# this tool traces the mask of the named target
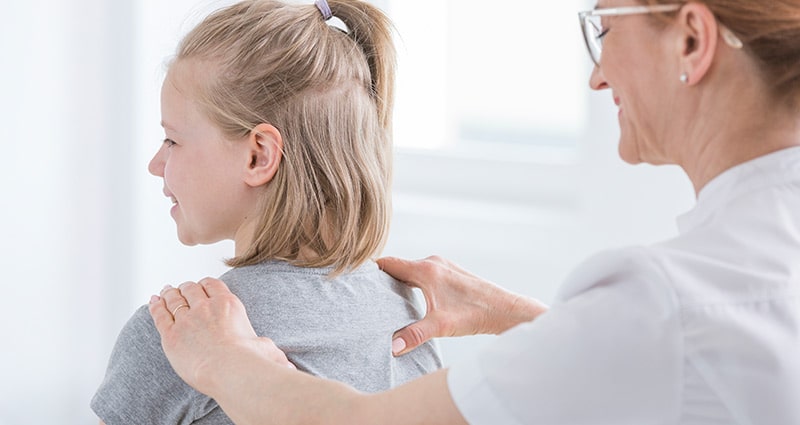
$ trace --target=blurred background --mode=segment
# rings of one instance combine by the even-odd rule
[[[178,243],[161,181],[147,173],[147,163],[162,141],[158,95],[166,64],[181,35],[211,11],[232,1],[186,0],[159,1],[43,0],[5,3],[0,31],[1,71],[0,138],[2,142],[0,232],[2,274],[0,309],[0,424],[96,424],[88,402],[100,382],[117,333],[133,311],[164,285],[218,275],[227,270],[221,260],[232,254],[232,243],[187,248]],[[374,0],[395,20],[400,51],[396,116],[396,158],[393,227],[385,254],[416,258],[439,254],[512,290],[550,301],[568,272],[594,251],[626,245],[651,243],[675,233],[674,217],[692,207],[693,195],[689,181],[674,167],[629,166],[617,159],[617,114],[609,92],[593,93],[587,88],[591,66],[581,38],[576,12],[595,6],[586,0],[535,2],[516,0],[453,0]],[[469,356],[494,337],[440,341],[447,365]]]

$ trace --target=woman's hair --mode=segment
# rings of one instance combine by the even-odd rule
[[[229,139],[242,140],[259,124],[268,123],[279,129],[283,142],[283,160],[273,180],[268,184],[261,202],[253,242],[243,254],[228,260],[230,267],[251,265],[270,259],[280,259],[302,267],[334,266],[334,274],[351,269],[380,253],[387,239],[391,210],[390,186],[392,161],[391,130],[395,58],[390,21],[378,8],[359,0],[328,0],[332,14],[346,26],[346,30],[329,25],[316,5],[287,4],[274,0],[246,0],[211,14],[181,41],[175,61],[195,60],[211,71],[210,76],[195,88],[194,99]]]
[[[800,107],[800,0],[698,0],[709,7],[719,21],[731,30],[743,43],[745,48],[758,61],[766,82],[770,85],[778,99],[784,99],[795,108]],[[675,0],[643,0],[647,4],[675,4]]]

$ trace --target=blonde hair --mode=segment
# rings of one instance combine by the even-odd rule
[[[704,4],[713,12],[717,19],[733,32],[743,43],[745,48],[757,60],[765,80],[769,84],[776,99],[784,100],[792,107],[800,110],[800,0],[771,0],[767,2],[760,0],[693,0]],[[673,4],[676,0],[645,0],[646,4]]]
[[[175,60],[198,60],[210,67],[212,76],[199,86],[196,99],[214,123],[232,140],[244,139],[258,124],[267,123],[277,128],[283,138],[283,159],[278,171],[266,188],[260,207],[253,243],[244,253],[226,261],[232,267],[251,265],[270,259],[284,260],[301,267],[334,266],[333,274],[352,269],[380,253],[387,239],[391,210],[390,186],[392,159],[391,135],[395,57],[390,20],[378,9],[360,0],[328,0],[332,14],[346,25],[347,31],[329,25],[315,5],[293,5],[273,0],[246,0],[211,14],[182,40]]]

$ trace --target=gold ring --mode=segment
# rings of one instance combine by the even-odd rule
[[[174,309],[173,309],[171,313],[173,317],[174,319],[176,314],[181,308],[190,308],[189,305],[184,303],[178,306]]]

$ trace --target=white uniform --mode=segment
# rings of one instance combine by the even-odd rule
[[[550,311],[534,321],[510,330],[471,362],[454,365],[449,372],[449,386],[454,402],[471,425],[530,424],[554,425],[569,424],[768,424],[781,425],[800,424],[800,148],[789,148],[737,166],[716,177],[701,191],[694,209],[678,219],[680,236],[654,246],[630,248],[597,255],[578,268],[563,286]]]

